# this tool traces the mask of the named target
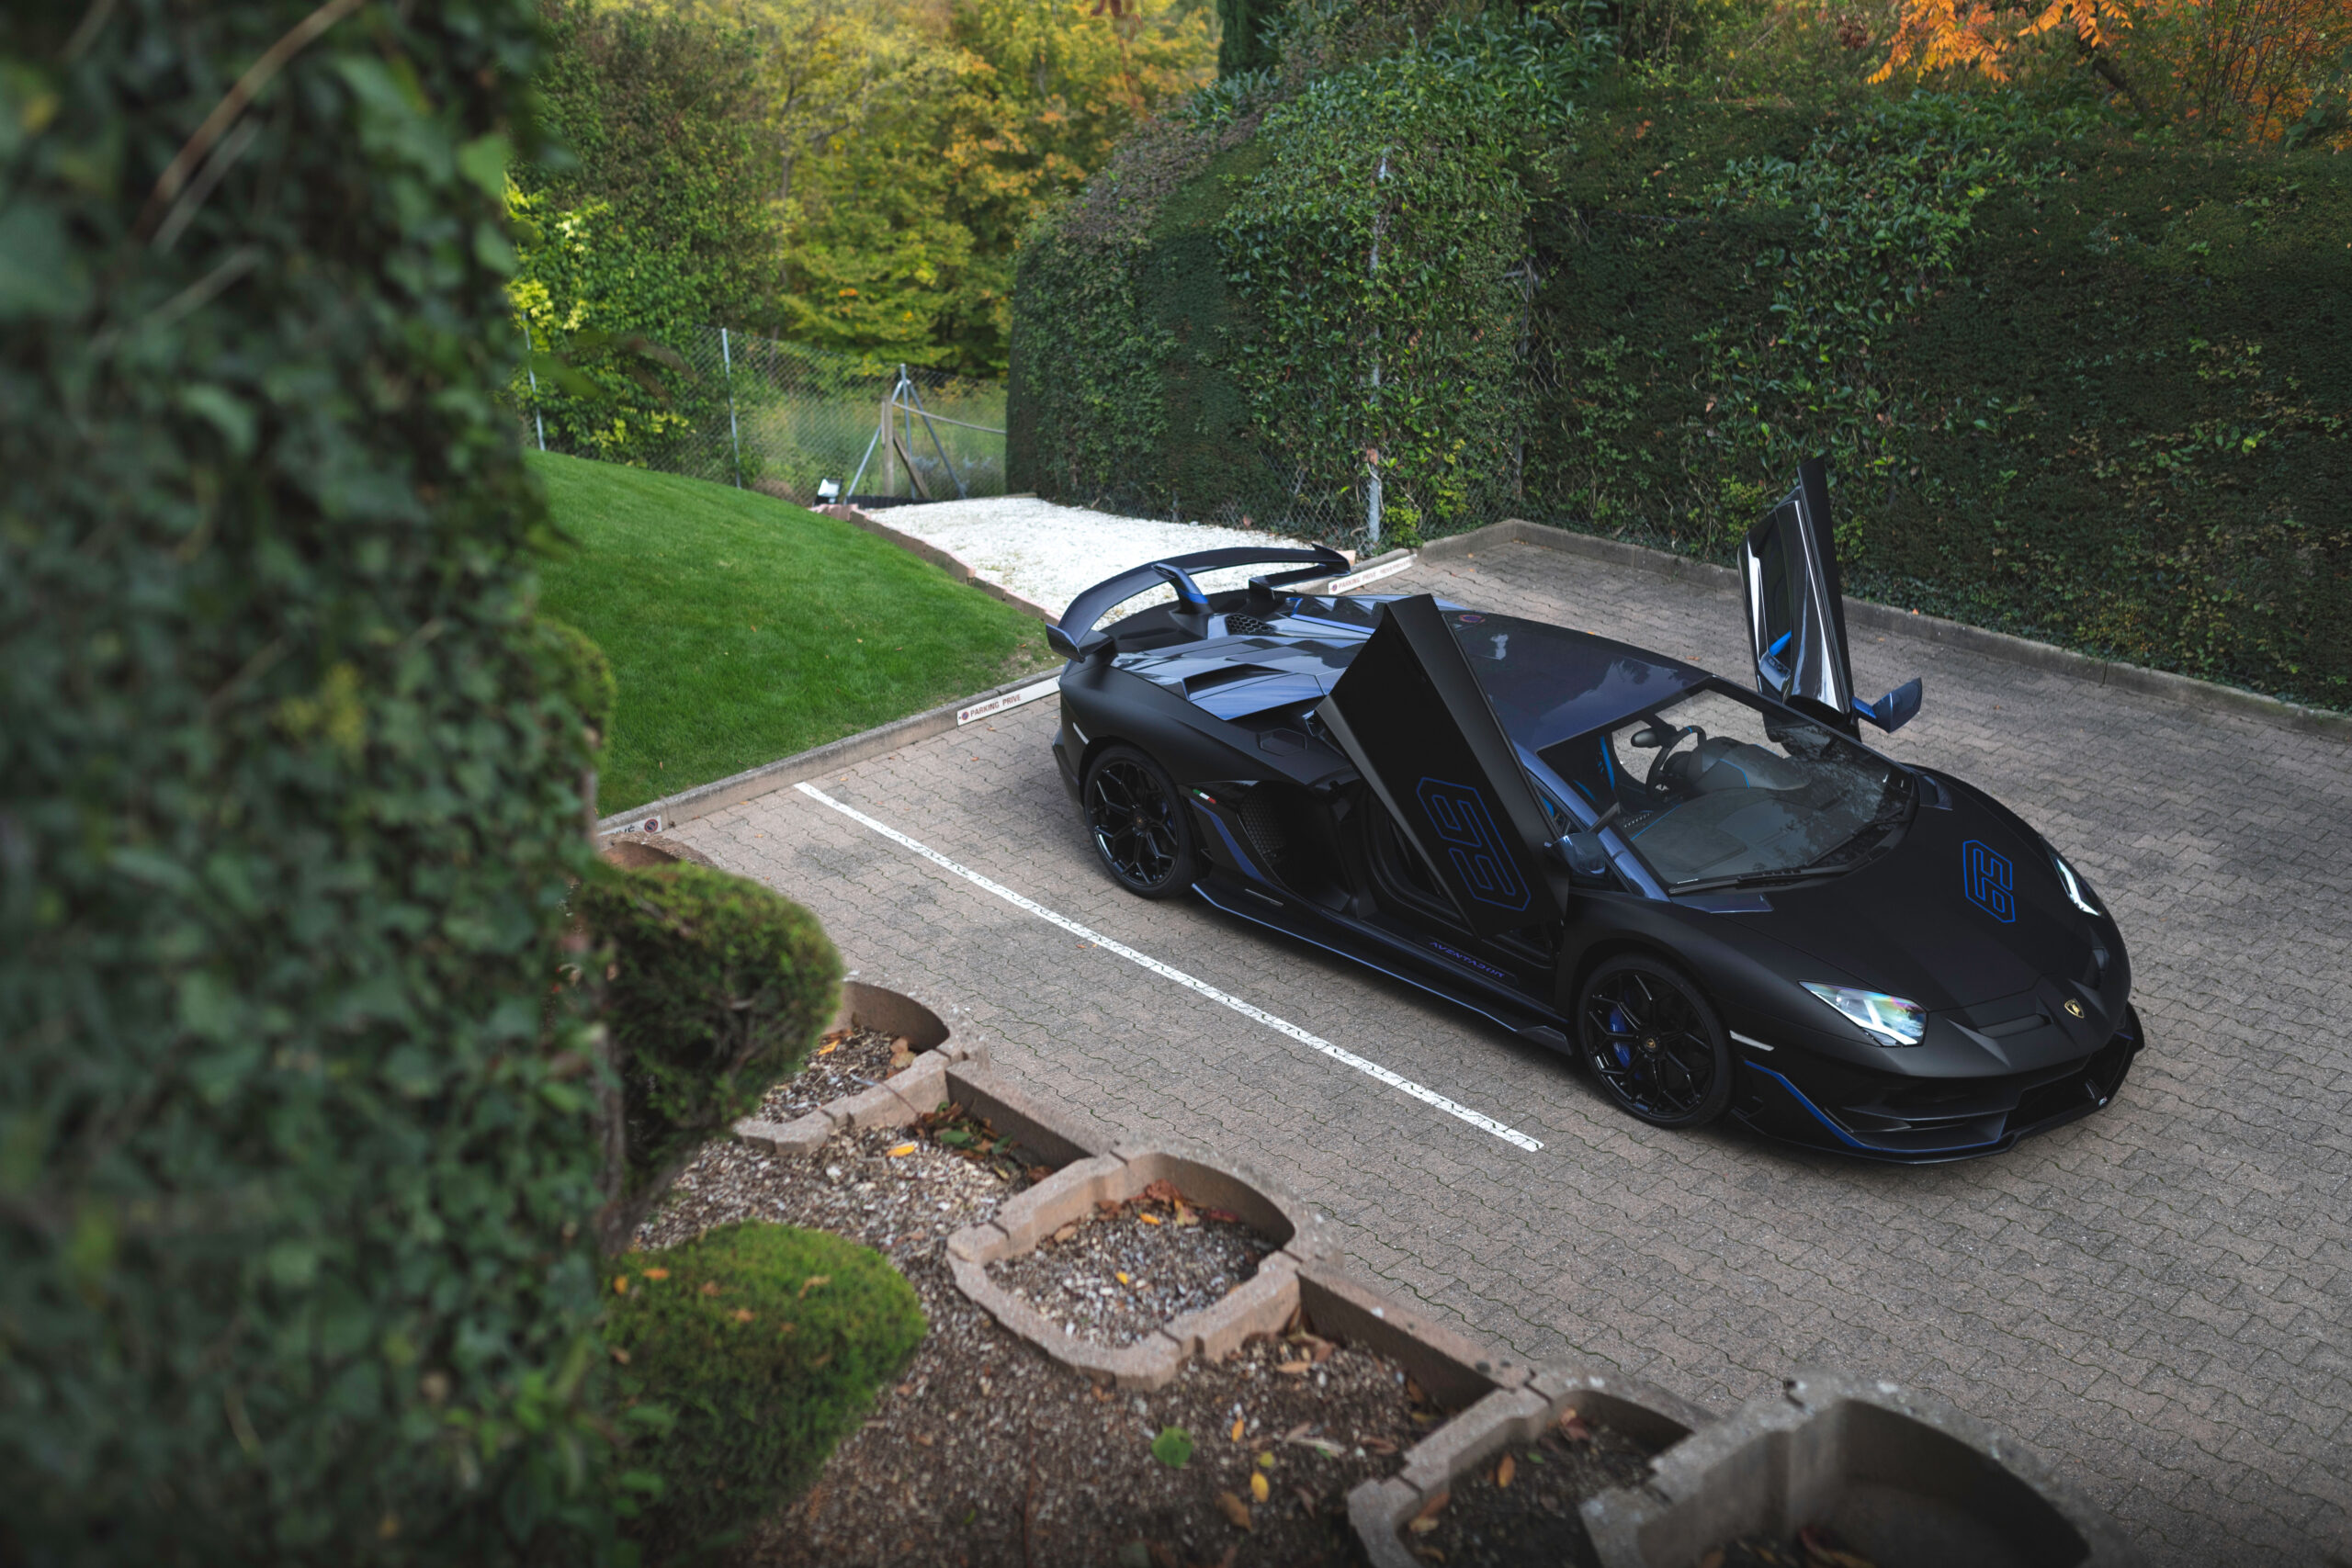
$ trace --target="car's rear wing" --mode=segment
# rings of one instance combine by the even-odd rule
[[[1165,558],[1131,569],[1088,589],[1073,599],[1057,626],[1048,627],[1047,639],[1054,650],[1066,659],[1076,659],[1097,640],[1093,626],[1111,607],[1163,583],[1174,589],[1182,604],[1204,608],[1205,597],[1193,580],[1192,573],[1251,565],[1305,563],[1300,569],[1250,580],[1253,585],[1272,589],[1346,572],[1351,562],[1337,551],[1321,547],[1232,547]]]

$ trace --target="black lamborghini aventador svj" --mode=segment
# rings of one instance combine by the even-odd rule
[[[1623,1111],[1663,1127],[1698,1126],[1726,1113],[1772,1134],[1871,1157],[1920,1162],[1984,1154],[2107,1105],[2142,1044],[2124,942],[2087,881],[2018,815],[1954,776],[1894,761],[1860,742],[1861,720],[1891,731],[1918,711],[1917,681],[1866,705],[1854,697],[1823,469],[1808,463],[1796,488],[1751,531],[1741,551],[1755,691],[1681,661],[1577,631],[1430,598],[1291,592],[1347,567],[1327,549],[1225,549],[1148,564],[1080,594],[1051,637],[1066,659],[1056,758],[1109,874],[1147,898],[1184,893],[1433,991],[1584,1063]],[[1290,569],[1204,594],[1193,574],[1250,565]],[[1113,606],[1165,583],[1176,598],[1096,629]]]

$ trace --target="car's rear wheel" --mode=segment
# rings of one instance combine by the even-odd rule
[[[1727,1107],[1734,1071],[1724,1028],[1705,997],[1689,978],[1663,961],[1640,954],[1623,954],[1603,962],[1584,983],[1577,1014],[1583,1055],[1604,1089],[1622,1109],[1641,1120],[1664,1127],[1695,1127],[1714,1120]]]
[[[1145,753],[1125,745],[1107,748],[1089,764],[1081,796],[1085,822],[1101,860],[1114,879],[1130,891],[1146,897],[1165,897],[1187,889],[1196,878],[1196,862],[1188,822],[1176,787],[1160,766]]]

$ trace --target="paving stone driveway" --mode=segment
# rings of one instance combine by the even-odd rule
[[[1992,1159],[1925,1169],[1879,1168],[1785,1150],[1736,1132],[1664,1134],[1614,1113],[1568,1065],[1411,991],[1187,901],[1151,906],[1121,894],[1096,870],[1046,750],[1056,716],[1045,701],[816,782],[824,791],[1050,908],[1543,1140],[1530,1155],[1052,927],[792,790],[721,809],[680,836],[811,907],[865,976],[959,998],[1004,1068],[1084,1108],[1117,1134],[1198,1138],[1282,1179],[1329,1214],[1357,1269],[1528,1356],[1581,1355],[1726,1410],[1801,1364],[1876,1372],[1928,1387],[2058,1457],[2161,1562],[2316,1564],[2352,1556],[2352,748],[1915,640],[1862,635],[1855,660],[1866,695],[1921,673],[1927,706],[1888,749],[1960,773],[2012,804],[2094,878],[2130,941],[2150,1046],[2114,1108]],[[1513,543],[1383,583],[1582,627],[1734,671],[1746,649],[1732,595]]]

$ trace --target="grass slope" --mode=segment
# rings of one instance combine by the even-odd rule
[[[619,705],[599,780],[599,809],[609,814],[886,722],[1049,665],[1042,624],[854,526],[753,492],[592,461],[534,453],[529,461],[547,485],[555,521],[571,543],[542,567],[542,607],[582,629],[612,659]]]

